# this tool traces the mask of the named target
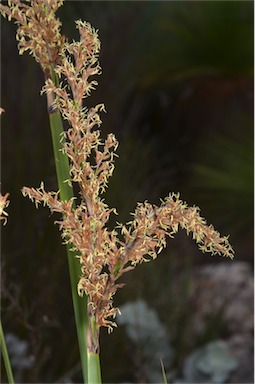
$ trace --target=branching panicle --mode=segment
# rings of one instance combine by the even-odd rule
[[[113,296],[123,284],[116,282],[123,274],[133,269],[136,264],[156,257],[166,245],[167,236],[173,237],[181,227],[191,234],[203,252],[215,253],[232,258],[233,251],[226,237],[222,237],[212,226],[207,226],[205,220],[200,216],[198,207],[189,207],[175,194],[170,194],[158,207],[147,202],[138,204],[133,216],[133,220],[125,225],[120,224],[112,231],[107,228],[110,214],[116,211],[108,207],[101,197],[107,186],[114,169],[114,155],[119,143],[113,134],[109,134],[105,140],[101,139],[99,128],[101,124],[100,113],[105,107],[101,104],[89,109],[83,108],[83,101],[98,83],[90,78],[101,72],[98,60],[100,45],[97,33],[87,22],[77,21],[76,25],[81,37],[78,42],[67,43],[60,33],[60,22],[55,17],[55,12],[63,2],[59,0],[48,0],[43,2],[39,0],[23,2],[19,0],[10,0],[9,7],[1,5],[2,14],[16,20],[19,25],[17,36],[21,53],[28,49],[39,62],[46,74],[50,73],[54,65],[55,75],[61,82],[53,82],[48,75],[42,92],[55,97],[54,104],[68,124],[68,127],[63,136],[63,151],[68,155],[70,162],[70,183],[78,183],[80,190],[80,202],[74,210],[73,200],[61,201],[58,192],[46,192],[43,184],[37,189],[24,187],[22,191],[37,205],[41,203],[48,206],[52,212],[62,213],[62,218],[57,221],[65,243],[70,244],[81,264],[81,276],[78,286],[78,292],[81,296],[85,292],[88,297],[89,315],[94,318],[98,327],[106,325],[110,331],[115,324],[110,318],[116,315],[117,309],[113,307]]]
[[[17,24],[19,25],[16,36],[18,43],[19,51],[20,55],[27,51],[34,56],[36,60],[41,66],[47,77],[51,76],[52,66],[60,63],[60,51],[65,41],[65,37],[61,35],[60,30],[61,24],[59,20],[55,17],[55,13],[64,2],[61,0],[48,0],[44,1],[38,0],[29,0],[25,2],[20,0],[8,0],[8,6],[0,4],[0,11],[2,15],[10,20],[12,19],[16,20]]]

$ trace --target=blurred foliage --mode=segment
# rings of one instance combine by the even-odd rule
[[[221,340],[217,340],[208,344],[204,347],[193,352],[193,354],[189,356],[185,362],[184,367],[184,380],[180,381],[183,383],[210,383],[224,383],[228,379],[229,373],[235,369],[237,365],[237,361],[231,354],[228,349],[227,345]]]
[[[236,252],[242,245],[245,250],[245,244],[252,238],[253,226],[253,177],[254,173],[253,158],[253,122],[245,117],[242,119],[240,115],[222,135],[216,132],[207,132],[201,139],[198,144],[195,162],[192,166],[190,172],[190,181],[193,192],[201,202],[203,206],[208,207],[207,211],[211,219],[214,223],[222,228],[229,228],[229,231],[236,242]],[[228,214],[222,214],[225,210]]]
[[[105,197],[110,206],[115,206],[119,212],[118,221],[129,220],[129,212],[134,210],[137,201],[148,200],[156,203],[171,191],[180,191],[183,199],[202,208],[202,214],[226,235],[230,234],[238,259],[252,261],[253,241],[252,217],[253,145],[253,1],[150,1],[146,2],[112,1],[68,1],[59,11],[64,34],[70,38],[78,38],[73,21],[80,18],[88,21],[98,30],[102,45],[100,60],[103,71],[97,90],[88,100],[88,107],[104,101],[108,113],[102,117],[104,133],[114,131],[120,142],[115,172]],[[35,210],[33,205],[22,197],[20,191],[23,185],[36,186],[44,179],[47,189],[56,189],[54,162],[45,100],[39,93],[44,81],[40,68],[29,56],[19,56],[17,52],[14,25],[4,20],[1,24],[2,97],[1,106],[7,111],[2,117],[2,177],[3,193],[10,192],[9,222],[2,232],[2,317],[5,330],[28,342],[28,352],[36,364],[23,371],[23,382],[80,382],[77,341],[72,309],[66,257],[57,228],[53,224],[55,217],[50,217],[46,209]],[[195,348],[199,340],[189,340],[189,318],[193,315],[186,305],[190,277],[194,264],[221,260],[216,257],[212,260],[198,252],[190,239],[180,233],[158,260],[138,268],[126,277],[127,286],[115,297],[118,304],[144,297],[153,306],[168,329],[176,356],[173,369],[179,369],[192,344]],[[104,381],[111,382],[134,381],[132,359],[127,362],[127,356],[132,354],[132,350],[121,330],[116,330],[113,335],[102,334],[102,366]],[[172,280],[182,270],[186,277],[179,287],[173,286]]]
[[[133,56],[133,63],[132,70],[137,69],[140,84],[146,87],[164,85],[196,76],[212,75],[235,76],[247,74],[252,76],[253,70],[251,64],[253,57],[253,41],[252,37],[253,21],[253,4],[248,2],[245,6],[238,1],[230,5],[228,1],[211,2],[196,1],[176,2],[158,2],[154,1],[150,5],[146,4],[146,10],[134,33],[136,37],[134,45],[136,55]]]
[[[133,348],[133,352],[131,356],[132,362],[135,368],[133,372],[133,376],[136,382],[156,383],[162,381],[162,370],[160,369],[159,362],[161,360],[165,362],[165,368],[169,369],[173,360],[173,351],[168,341],[168,333],[165,326],[158,317],[157,312],[149,307],[145,301],[141,300],[137,300],[133,302],[128,302],[120,307],[121,315],[117,315],[117,323],[125,327],[126,336],[131,342]]]

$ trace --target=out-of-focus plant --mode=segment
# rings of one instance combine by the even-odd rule
[[[184,378],[180,381],[175,382],[188,383],[203,383],[207,382],[214,383],[222,383],[226,382],[231,371],[232,371],[236,368],[237,364],[236,358],[232,356],[229,350],[227,345],[224,341],[220,340],[216,340],[209,343],[203,347],[196,350],[189,356],[186,359],[184,363]]]
[[[250,239],[253,226],[253,180],[254,176],[253,153],[253,125],[248,119],[244,118],[238,118],[235,124],[223,134],[217,131],[209,133],[205,133],[203,137],[196,147],[196,155],[193,163],[190,167],[190,187],[193,195],[196,195],[200,202],[208,207],[208,212],[212,219],[216,220],[221,227],[228,227],[241,244]],[[228,213],[225,215],[221,214],[224,210]]]
[[[136,45],[139,46],[139,55],[142,59],[133,58],[130,62],[136,64],[138,75],[137,79],[141,86],[148,87],[178,82],[199,76],[241,76],[245,75],[252,76],[253,72],[253,33],[253,3],[244,4],[240,2],[231,3],[224,1],[222,2],[190,2],[186,3],[172,2],[163,2],[159,5],[155,2],[147,5],[142,20],[136,27],[134,33],[137,37]],[[145,39],[150,41],[150,49],[143,43]],[[144,53],[140,56],[140,50]],[[160,67],[158,64],[160,56]]]
[[[22,192],[35,202],[36,206],[41,203],[48,206],[52,212],[62,213],[62,217],[57,222],[60,228],[65,244],[67,244],[74,303],[78,303],[75,309],[84,377],[90,383],[101,383],[101,375],[99,357],[99,335],[101,327],[107,327],[110,332],[116,324],[113,320],[119,310],[113,304],[113,298],[118,288],[124,286],[119,281],[120,277],[127,272],[134,269],[136,265],[156,257],[166,245],[166,237],[172,237],[181,229],[185,229],[194,239],[202,251],[233,258],[233,250],[226,237],[221,237],[211,224],[209,227],[201,216],[198,207],[190,207],[180,199],[179,194],[172,193],[162,201],[160,207],[147,202],[138,204],[131,221],[126,224],[118,223],[112,231],[107,226],[111,213],[115,213],[114,208],[109,208],[102,197],[114,169],[114,159],[118,143],[116,137],[110,132],[103,141],[99,128],[101,121],[99,113],[105,109],[103,103],[91,108],[84,107],[84,99],[88,97],[98,82],[90,77],[100,73],[101,69],[98,62],[100,43],[97,33],[88,22],[77,21],[76,26],[80,35],[80,41],[69,43],[60,33],[60,23],[54,14],[63,2],[56,0],[50,0],[44,4],[38,0],[25,3],[18,0],[9,1],[9,6],[1,6],[2,14],[16,20],[19,25],[17,36],[21,53],[28,49],[40,64],[45,74],[46,80],[43,91],[47,94],[59,186],[59,192],[46,192],[43,182],[38,189],[23,187]],[[77,288],[79,296],[87,295],[88,299],[87,306],[77,302],[74,292]],[[72,184],[79,186],[79,195],[75,198],[72,193]],[[66,120],[68,127],[66,131],[62,131],[61,115]],[[75,258],[80,262],[80,276],[77,282],[77,263],[74,267]],[[88,316],[87,336],[84,332],[87,312]],[[88,366],[84,361],[87,346]]]
[[[151,383],[161,382],[163,376],[165,381],[166,379],[164,371],[169,369],[173,360],[173,349],[168,340],[167,330],[160,320],[156,311],[149,307],[145,301],[141,300],[137,300],[134,302],[129,302],[120,307],[121,315],[118,315],[117,319],[117,323],[125,327],[126,334],[132,343],[132,348],[134,352],[132,359],[135,367],[139,367],[139,370],[135,368],[135,371],[137,382],[142,382]],[[160,359],[162,363],[160,368],[159,363]],[[144,375],[140,375],[142,371]]]

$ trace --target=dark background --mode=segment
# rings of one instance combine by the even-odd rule
[[[192,312],[188,307],[189,286],[194,269],[207,264],[253,262],[253,1],[67,1],[57,13],[63,23],[63,32],[70,40],[79,38],[73,22],[78,19],[89,21],[98,30],[102,45],[100,61],[103,71],[97,89],[87,101],[89,106],[104,102],[108,114],[103,115],[102,133],[114,132],[120,143],[115,171],[105,197],[108,204],[118,209],[118,221],[128,221],[137,201],[147,200],[156,204],[170,192],[180,192],[182,199],[201,208],[202,215],[224,235],[230,235],[230,241],[235,251],[235,261],[225,260],[218,256],[203,255],[186,233],[179,233],[157,260],[139,267],[125,277],[126,286],[116,294],[115,303],[120,305],[138,298],[145,300],[150,307],[155,309],[167,330],[170,344],[175,352],[175,357],[169,368],[174,377],[181,377],[183,362],[186,356],[202,343],[191,332]],[[39,96],[44,80],[39,65],[28,55],[18,56],[14,24],[2,19],[1,32],[1,105],[5,110],[2,120],[2,193],[10,192],[10,200],[8,225],[2,229],[2,320],[5,332],[14,335],[27,343],[27,356],[33,363],[21,366],[14,364],[14,373],[21,382],[64,382],[67,378],[80,383],[81,377],[75,327],[72,307],[66,254],[52,216],[46,208],[35,209],[29,200],[22,197],[20,190],[23,186],[38,186],[43,180],[48,190],[57,190],[54,162],[45,96]],[[149,379],[146,371],[140,372],[141,364],[133,346],[121,325],[111,336],[102,331],[101,340],[101,362],[104,382],[144,382]],[[218,338],[223,338],[227,335],[215,326],[213,332],[204,334],[203,343]],[[186,275],[185,283],[177,282],[176,277]],[[245,382],[253,382],[248,372]]]

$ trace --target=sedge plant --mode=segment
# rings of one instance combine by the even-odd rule
[[[18,42],[19,53],[22,54],[27,51],[31,54],[40,65],[46,79],[51,78],[54,83],[58,84],[59,79],[54,69],[61,59],[60,53],[66,38],[60,34],[61,23],[55,15],[56,10],[62,5],[63,1],[40,1],[23,2],[15,0],[8,2],[8,7],[0,3],[0,11],[4,17],[8,17],[8,20],[14,19],[18,25],[17,33],[16,37]],[[69,165],[68,156],[62,150],[61,135],[63,131],[63,125],[61,116],[59,110],[52,108],[54,95],[48,95],[48,110],[55,161],[56,171],[61,200],[70,200],[73,196],[73,190],[71,184],[65,182],[69,177]],[[79,265],[69,245],[67,245],[67,253],[74,311],[81,359],[81,363],[84,380],[87,381],[87,356],[86,352],[87,328],[87,312],[83,310],[86,305],[86,295],[82,298],[78,296],[76,287],[79,280]]]
[[[63,2],[59,0],[32,0],[25,3],[18,0],[10,0],[7,6],[1,5],[1,13],[11,19],[15,19],[19,25],[17,33],[20,53],[28,50],[40,64],[45,74],[45,84],[42,92],[47,95],[59,188],[58,192],[46,191],[42,182],[39,188],[23,187],[22,192],[24,196],[28,196],[36,205],[42,204],[61,215],[57,222],[64,242],[67,246],[70,272],[77,328],[83,369],[84,381],[90,383],[101,383],[101,375],[99,355],[100,349],[99,337],[101,327],[107,327],[110,333],[116,326],[114,319],[119,310],[114,305],[113,299],[117,289],[123,287],[120,278],[139,264],[156,258],[165,246],[167,237],[173,237],[181,228],[191,235],[202,251],[233,258],[233,251],[227,237],[223,237],[200,216],[199,208],[189,206],[181,200],[179,194],[171,193],[157,206],[148,202],[138,203],[131,221],[125,224],[117,223],[112,231],[108,226],[110,215],[117,213],[115,209],[108,206],[102,197],[112,176],[118,141],[112,132],[103,141],[99,127],[101,123],[100,113],[105,110],[103,103],[87,109],[84,102],[98,83],[90,77],[100,74],[101,70],[98,60],[100,45],[97,33],[88,22],[75,21],[81,40],[69,42],[60,33],[60,22],[55,16],[56,11]],[[78,184],[79,195],[74,197],[72,185]],[[66,120],[67,129],[63,130],[62,119]],[[86,297],[87,301],[80,301],[79,297]]]
[[[14,379],[12,369],[8,352],[6,344],[2,325],[2,321],[0,321],[0,346],[2,355],[9,384],[13,384],[14,383]],[[0,221],[4,223],[3,224],[4,226],[7,222],[8,212],[7,214],[6,209],[8,206],[10,201],[8,199],[9,194],[7,193],[3,196],[0,192]],[[4,111],[0,106],[0,114]]]

